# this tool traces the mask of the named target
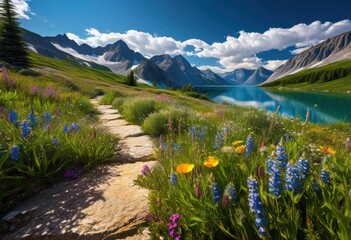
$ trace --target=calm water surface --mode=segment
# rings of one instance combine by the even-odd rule
[[[214,87],[198,88],[198,89],[207,93],[209,98],[217,102],[224,102],[235,105],[248,106],[253,106],[265,109],[271,111],[275,111],[278,105],[280,105],[280,113],[295,117],[300,116],[304,121],[308,107],[311,111],[310,119],[309,121],[317,123],[327,123],[341,121],[351,122],[351,94],[347,95],[321,92],[280,91],[271,92],[254,86],[237,86],[233,87],[224,86],[222,87]]]

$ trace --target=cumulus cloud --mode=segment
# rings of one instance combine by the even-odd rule
[[[163,54],[186,54],[183,50],[185,47],[187,45],[170,37],[166,37],[154,36],[148,33],[138,31],[134,30],[130,30],[124,33],[117,33],[113,32],[107,33],[102,33],[98,30],[94,28],[89,28],[85,30],[88,36],[87,38],[83,39],[72,33],[67,33],[67,37],[75,41],[79,44],[85,43],[93,47],[101,46],[105,46],[113,43],[119,40],[122,40],[126,42],[130,48],[141,53],[147,57]]]
[[[229,36],[222,42],[215,42],[210,44],[200,39],[189,39],[185,41],[178,41],[171,37],[152,35],[148,33],[134,30],[130,30],[124,33],[116,33],[112,32],[106,33],[102,33],[98,30],[94,28],[86,28],[87,38],[82,38],[72,33],[66,34],[69,38],[74,40],[79,44],[85,43],[95,47],[102,46],[115,42],[120,39],[126,42],[130,48],[141,53],[147,57],[162,54],[181,54],[203,58],[216,58],[221,66],[201,66],[201,68],[207,67],[217,72],[230,71],[239,68],[255,68],[264,66],[272,71],[287,60],[264,59],[257,57],[257,54],[275,49],[276,50],[284,50],[290,47],[295,47],[290,53],[295,54],[300,53],[313,45],[343,32],[351,30],[351,21],[347,19],[335,23],[315,21],[310,24],[301,23],[288,28],[271,28],[262,33],[240,31],[238,37]],[[193,51],[187,51],[188,47],[192,47]]]
[[[31,18],[27,15],[29,14],[35,16],[35,13],[31,11],[31,10],[27,2],[27,0],[13,0],[12,3],[14,5],[14,9],[17,14],[18,17],[22,19],[26,19],[28,20]],[[3,0],[0,0],[0,4],[2,1]]]

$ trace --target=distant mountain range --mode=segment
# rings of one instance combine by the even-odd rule
[[[201,70],[192,66],[183,56],[179,55],[172,57],[166,54],[152,57],[148,59],[141,54],[130,49],[124,41],[120,40],[112,44],[107,45],[104,47],[92,47],[86,44],[79,45],[65,35],[58,35],[54,37],[43,37],[35,33],[26,30],[23,35],[24,41],[28,43],[30,49],[44,56],[61,59],[69,57],[74,58],[78,61],[80,61],[89,66],[96,64],[104,65],[109,68],[114,72],[124,75],[132,69],[138,77],[151,83],[155,83],[161,87],[167,87],[180,88],[184,85],[190,83],[193,85],[236,85],[241,84],[252,85],[256,85],[261,83],[269,77],[271,73],[268,69],[260,68],[255,70],[239,69],[221,76],[209,70]]]
[[[270,77],[272,73],[272,71],[268,70],[263,67],[259,67],[258,69],[254,70],[240,68],[233,71],[222,74],[221,75],[227,82],[238,85],[258,85],[262,83]]]
[[[202,71],[195,67],[192,67],[188,61],[182,56],[178,55],[173,58],[167,54],[163,55],[155,56],[149,59],[144,60],[141,64],[134,69],[135,74],[140,77],[156,83],[161,86],[165,86],[164,85],[175,88],[180,88],[184,85],[190,83],[193,85],[227,85],[228,83],[222,78],[216,74],[209,70]]]
[[[279,79],[292,74],[308,69],[319,67],[335,62],[347,59],[351,59],[351,31],[350,31],[328,39],[310,48],[290,59],[284,64],[277,68],[274,72],[264,83],[265,84],[273,82]]]

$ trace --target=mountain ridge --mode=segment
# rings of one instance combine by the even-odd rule
[[[328,39],[314,46],[291,58],[284,64],[277,68],[273,73],[263,84],[269,83],[284,77],[298,72],[304,70],[329,64],[330,63],[347,59],[351,59],[351,31],[348,31],[341,34]]]

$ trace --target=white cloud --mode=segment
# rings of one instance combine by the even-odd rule
[[[94,28],[86,28],[87,38],[82,38],[72,33],[66,34],[69,38],[74,40],[79,44],[86,43],[92,46],[104,46],[115,42],[120,39],[126,42],[130,48],[141,53],[147,57],[162,54],[181,54],[203,58],[216,58],[221,65],[220,67],[208,66],[201,66],[201,68],[207,67],[217,72],[227,71],[231,71],[237,68],[256,68],[260,66],[273,70],[286,60],[275,60],[273,59],[265,60],[257,56],[257,54],[275,49],[276,50],[283,50],[290,47],[294,47],[291,54],[298,54],[313,45],[343,32],[351,30],[351,21],[347,19],[334,23],[328,22],[322,23],[318,21],[313,22],[309,25],[302,23],[295,25],[290,28],[271,28],[262,33],[239,31],[239,37],[227,36],[224,42],[216,42],[209,44],[200,39],[189,39],[182,42],[170,37],[154,35],[136,30],[130,30],[124,33],[117,33],[113,32],[103,33]],[[192,47],[193,51],[187,51],[188,47]]]
[[[263,66],[264,67],[269,70],[273,71],[286,62],[288,60],[268,60],[268,62],[267,60]]]
[[[33,12],[32,12],[27,2],[28,0],[12,0],[12,3],[14,7],[15,12],[16,12],[18,17],[21,19],[25,19],[29,20],[31,18],[27,15],[30,14],[34,16],[37,15]],[[0,0],[1,3],[3,1],[1,0]]]
[[[299,54],[306,50],[310,48],[310,46],[306,46],[308,47],[303,47],[295,49],[291,51],[289,51],[293,54]]]
[[[185,44],[170,37],[166,37],[154,36],[148,33],[138,31],[134,30],[130,30],[125,33],[118,33],[112,32],[106,33],[102,33],[98,30],[94,28],[88,28],[86,30],[88,37],[83,39],[72,33],[67,33],[67,37],[75,41],[79,44],[85,43],[89,45],[94,47],[101,46],[105,46],[113,43],[121,39],[127,43],[130,48],[141,53],[147,57],[163,54],[186,54],[183,50],[186,46]]]

